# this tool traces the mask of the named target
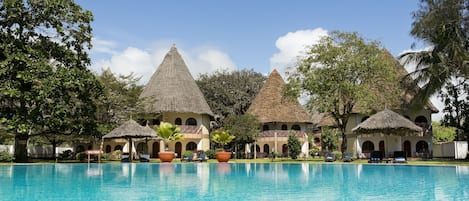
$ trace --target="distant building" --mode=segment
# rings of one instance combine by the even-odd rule
[[[257,157],[266,157],[273,151],[287,157],[288,151],[287,145],[288,139],[288,135],[292,132],[296,134],[302,144],[302,154],[308,154],[309,150],[309,146],[307,133],[312,131],[312,121],[311,117],[300,104],[296,98],[290,97],[286,97],[283,95],[285,86],[285,82],[280,75],[277,70],[273,70],[266,82],[257,95],[248,109],[246,113],[257,116],[258,121],[262,124],[260,126],[261,130],[256,142],[256,150],[251,149],[252,152],[256,151]]]

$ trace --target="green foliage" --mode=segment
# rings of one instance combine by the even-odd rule
[[[442,120],[442,124],[446,126],[454,127],[456,134],[456,140],[469,140],[469,97],[467,93],[469,90],[469,83],[467,80],[459,79],[453,79],[453,82],[446,85],[446,90],[441,93],[440,97],[445,104],[443,111],[445,115]]]
[[[450,142],[455,140],[456,132],[456,128],[452,127],[442,126],[440,123],[436,122],[432,122],[433,138],[432,137],[433,143],[442,142]]]
[[[237,144],[245,144],[254,142],[257,137],[259,133],[259,124],[257,119],[255,116],[247,114],[243,114],[245,115],[240,115],[230,116],[226,118],[223,125],[224,129],[229,130],[231,134],[232,134],[237,137],[233,140]]]
[[[5,152],[0,152],[0,162],[9,162],[13,161],[13,155],[8,152],[7,152],[3,151]]]
[[[338,140],[340,135],[340,131],[339,130],[335,128],[323,127],[322,130],[321,134],[322,148],[326,150],[327,151],[336,150],[338,147]]]
[[[76,154],[75,158],[80,161],[82,162],[86,160],[87,158],[87,154],[84,152],[80,152]]]
[[[301,152],[301,145],[299,140],[295,132],[293,131],[291,131],[288,137],[288,141],[287,143],[289,154],[292,159],[297,159],[298,156]]]
[[[320,151],[318,147],[314,146],[310,148],[309,153],[312,157],[319,156]]]
[[[16,140],[22,138],[26,140],[30,135],[81,134],[92,135],[96,134],[95,112],[96,108],[94,101],[101,92],[101,87],[95,76],[87,67],[91,63],[87,53],[91,45],[91,28],[90,23],[93,19],[91,12],[82,10],[80,6],[71,1],[3,1],[0,6],[0,120],[5,129],[15,135]],[[21,159],[27,149],[25,144],[15,143],[15,160]]]
[[[212,131],[211,140],[214,142],[220,145],[222,148],[233,140],[236,137],[233,135],[231,135],[229,130],[218,129],[213,132]]]
[[[133,74],[116,76],[108,69],[102,71],[102,74],[97,77],[103,87],[103,95],[96,100],[97,110],[98,130],[101,136],[106,134],[116,127],[117,127],[119,123],[129,119],[134,114],[144,113],[141,100],[139,102],[139,96],[144,86],[137,84],[140,78],[136,78]]]
[[[212,74],[201,74],[196,82],[203,94],[208,104],[214,113],[220,116],[218,123],[218,127],[221,127],[224,118],[231,116],[244,114],[251,104],[252,101],[258,93],[266,79],[266,77],[260,73],[258,73],[253,70],[242,70],[240,71],[218,71]]]
[[[176,125],[166,122],[161,122],[159,126],[157,125],[154,126],[155,129],[158,135],[159,136],[164,139],[163,140],[165,145],[165,149],[168,148],[166,147],[168,142],[173,141],[182,140],[185,136],[184,134],[180,133],[180,128]]]
[[[215,159],[215,157],[216,151],[214,150],[206,150],[205,152],[206,156],[210,159]]]
[[[362,38],[356,33],[346,33],[334,31],[328,36],[321,39],[319,43],[308,48],[305,57],[299,61],[294,71],[290,73],[289,82],[287,86],[286,94],[297,96],[301,94],[309,95],[310,99],[307,103],[307,108],[311,111],[325,112],[331,114],[335,120],[339,129],[342,133],[342,152],[346,149],[346,141],[345,132],[347,123],[350,115],[355,106],[359,105],[363,113],[384,109],[384,104],[391,108],[399,107],[399,91],[395,60],[387,55],[383,49],[377,41],[368,41]]]
[[[72,160],[74,157],[75,156],[72,150],[67,150],[63,151],[62,153],[60,153],[58,158],[61,160]]]
[[[342,152],[338,151],[334,151],[332,152],[336,157],[338,159],[342,159]]]
[[[191,154],[193,154],[193,151],[187,150],[183,152],[182,157],[186,157],[190,155]]]
[[[421,0],[420,9],[414,13],[414,20],[412,27],[411,34],[418,39],[422,41],[431,48],[427,50],[415,52],[409,52],[399,56],[404,59],[406,63],[417,63],[415,71],[409,74],[422,88],[417,95],[414,103],[425,103],[428,98],[435,93],[439,93],[444,86],[449,83],[455,78],[461,78],[465,80],[469,77],[469,53],[468,49],[469,45],[469,12],[467,12],[468,0]]]

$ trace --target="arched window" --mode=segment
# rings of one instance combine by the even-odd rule
[[[263,125],[263,131],[268,131],[269,130],[269,126],[267,125]]]
[[[281,127],[281,130],[288,130],[288,126],[285,124],[284,123]]]
[[[369,116],[366,116],[362,118],[361,121],[362,122],[363,122],[369,118]]]
[[[417,141],[416,148],[416,152],[419,153],[427,153],[428,151],[428,143],[425,141],[419,141],[418,143]]]
[[[197,144],[194,142],[190,142],[186,144],[186,151],[196,151],[197,147]]]
[[[180,119],[179,117],[175,119],[175,125],[182,125],[182,122],[181,117]]]
[[[379,151],[382,151],[384,154],[385,150],[385,142],[384,141],[380,141],[379,144]]]
[[[196,126],[197,124],[197,120],[193,118],[188,118],[186,121],[186,125],[191,125]]]
[[[148,153],[148,148],[146,143],[142,142],[141,142],[139,143],[138,143],[136,151],[138,152],[136,153],[144,153],[144,154]]]
[[[415,123],[417,124],[421,123],[425,124],[429,122],[428,121],[424,116],[418,116],[417,118],[416,116]]]
[[[120,145],[116,145],[114,149],[114,151],[118,150],[122,151],[122,146]]]
[[[404,117],[410,120],[411,119],[408,115],[404,115]]]
[[[320,144],[320,138],[316,137],[315,139],[314,137],[314,144]]]
[[[374,146],[373,142],[369,141],[365,141],[362,145],[362,153],[372,153],[370,152],[374,151]]]
[[[263,152],[267,154],[270,153],[270,148],[268,144],[265,144],[263,147]]]
[[[301,127],[300,126],[295,124],[295,125],[292,126],[291,129],[292,130],[300,131],[301,129]]]
[[[106,153],[110,153],[111,151],[111,146],[110,145],[106,145],[105,151]]]

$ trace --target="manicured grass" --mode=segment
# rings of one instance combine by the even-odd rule
[[[295,160],[288,158],[277,158],[273,160],[268,158],[254,159],[232,159],[228,162],[233,163],[301,163],[324,164],[368,164],[368,159],[358,159],[348,163],[338,160],[334,162],[324,162],[324,158],[320,157],[315,158],[300,158]],[[452,166],[469,166],[469,160],[463,160],[441,159],[430,159],[426,160],[414,159],[409,159],[407,165],[423,165]],[[31,164],[47,164],[56,163],[56,160],[37,159],[33,159]],[[87,161],[81,162],[78,160],[59,160],[58,163],[87,163]],[[101,163],[106,164],[120,164],[120,160],[102,160]],[[176,159],[171,163],[199,163],[197,162],[181,162],[180,159]],[[160,159],[151,159],[149,163],[160,163]],[[202,163],[219,163],[214,159],[210,159],[205,162]],[[6,165],[17,164],[11,162],[0,162],[0,165]],[[133,163],[140,163],[137,159]],[[92,163],[97,163],[96,161],[92,161]],[[386,163],[382,163],[380,164],[386,165]]]

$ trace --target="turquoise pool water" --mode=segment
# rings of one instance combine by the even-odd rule
[[[302,200],[469,200],[469,167],[443,167],[398,165],[310,164],[222,164],[196,163],[170,164],[148,164],[65,164],[0,166],[0,200],[162,200],[293,200],[297,201]]]

